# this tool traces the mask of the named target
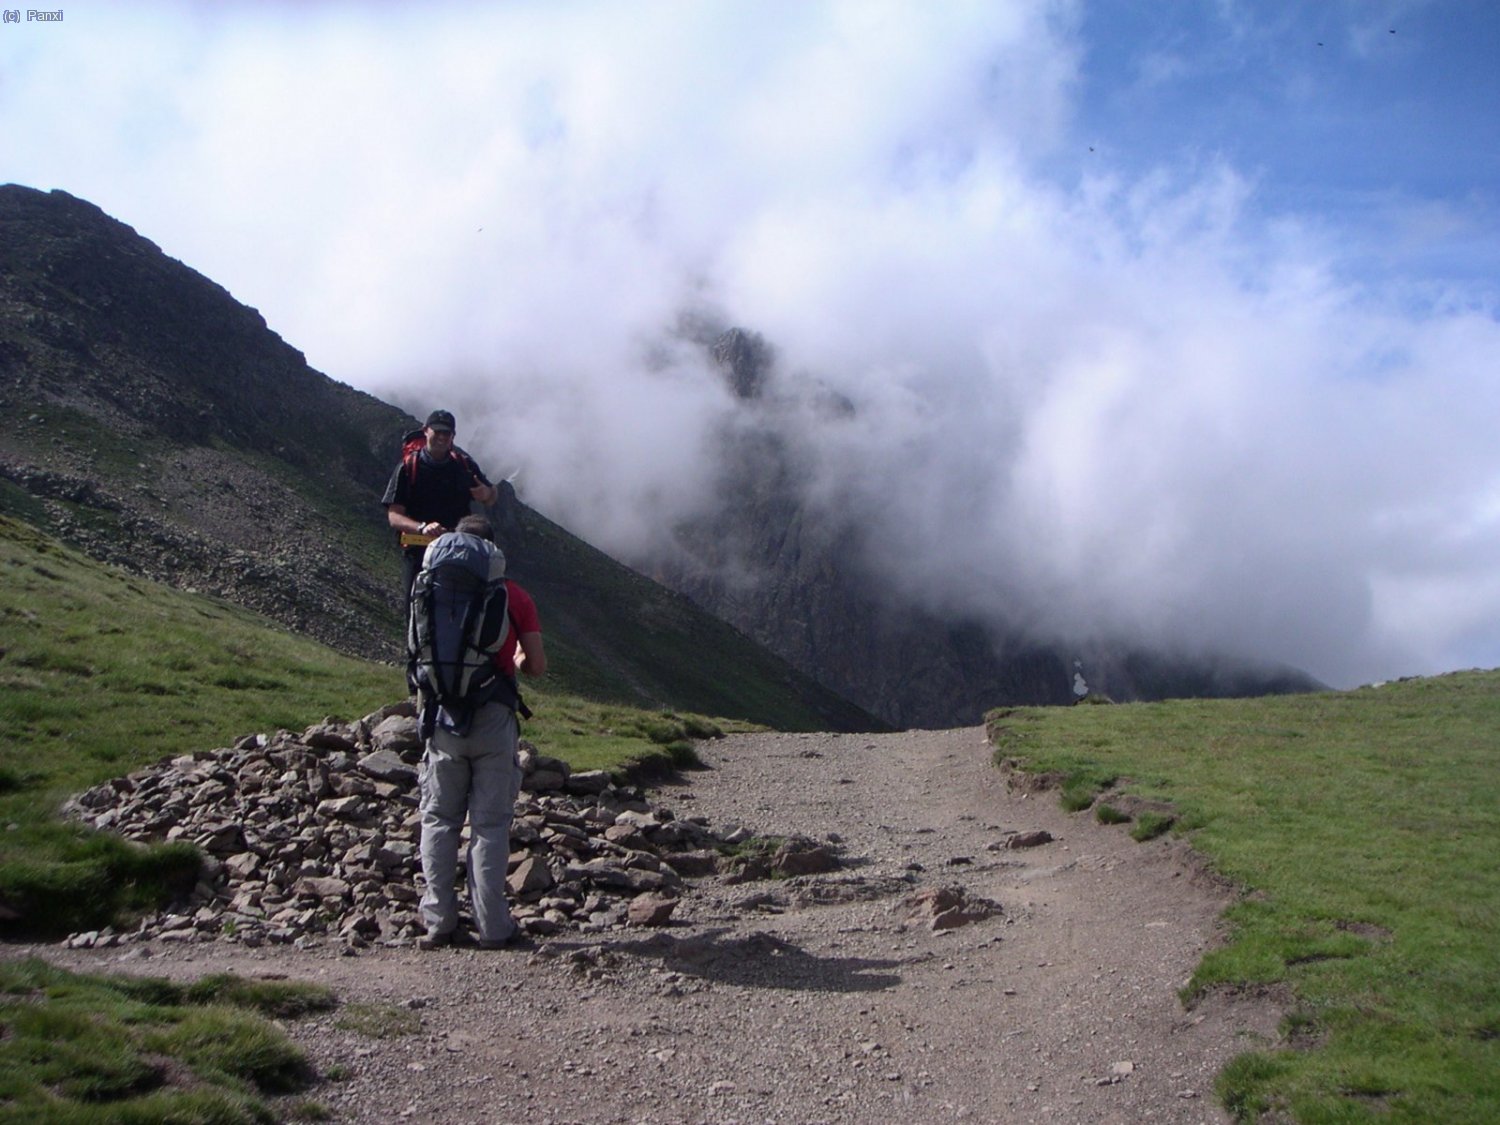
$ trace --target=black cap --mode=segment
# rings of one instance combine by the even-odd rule
[[[428,417],[426,421],[426,427],[438,429],[446,429],[450,431],[457,431],[454,416],[451,412],[444,410],[435,410]]]

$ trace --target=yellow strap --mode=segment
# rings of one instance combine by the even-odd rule
[[[400,535],[400,544],[403,548],[429,545],[436,537],[419,533],[403,532]]]

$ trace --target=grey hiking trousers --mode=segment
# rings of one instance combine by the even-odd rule
[[[428,742],[420,769],[421,817],[420,853],[426,888],[419,907],[429,935],[454,932],[458,919],[456,872],[460,836],[466,813],[471,827],[466,866],[470,900],[480,941],[506,941],[516,929],[505,895],[510,847],[510,827],[522,777],[517,759],[518,728],[514,712],[507,706],[491,702],[476,712],[468,735],[458,736],[439,727]]]

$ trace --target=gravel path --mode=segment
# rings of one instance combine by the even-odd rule
[[[246,948],[227,943],[37,953],[68,967],[182,977],[221,971],[325,982],[345,1001],[340,1013],[287,1025],[329,1080],[311,1094],[343,1121],[714,1123],[912,1122],[1223,1122],[1212,1092],[1213,1075],[1232,1056],[1273,1036],[1279,1012],[1268,1000],[1214,998],[1185,1011],[1176,994],[1215,935],[1227,899],[1179,841],[1134,844],[1123,829],[1060,811],[1054,795],[1011,791],[978,728],[885,735],[736,735],[700,749],[709,766],[661,789],[662,804],[767,835],[801,834],[836,843],[846,863],[836,873],[731,885],[719,879],[698,881],[667,928],[552,937],[525,951]],[[999,912],[938,931],[910,898],[954,886],[973,915],[992,902]],[[1031,848],[1006,847],[1014,833],[1048,831],[1054,841]]]

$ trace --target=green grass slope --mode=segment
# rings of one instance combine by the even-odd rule
[[[0,923],[0,930],[54,932],[150,907],[196,871],[196,855],[182,846],[142,849],[59,821],[56,812],[68,795],[167,756],[221,746],[252,730],[302,729],[325,715],[355,718],[404,695],[403,679],[393,667],[362,662],[272,628],[264,619],[226,603],[173,591],[88,560],[18,521],[0,517],[0,724],[7,733],[0,750],[0,904],[16,917]]]
[[[1144,838],[1168,826],[1182,833],[1246,893],[1229,912],[1229,944],[1205,957],[1187,988],[1188,997],[1216,987],[1284,987],[1292,999],[1284,1048],[1242,1055],[1220,1077],[1219,1094],[1237,1117],[1308,1122],[1500,1122],[1500,779],[1500,672],[1468,672],[1346,692],[1276,698],[995,711],[988,718],[997,757],[1061,776],[1064,803],[1116,821]]]

